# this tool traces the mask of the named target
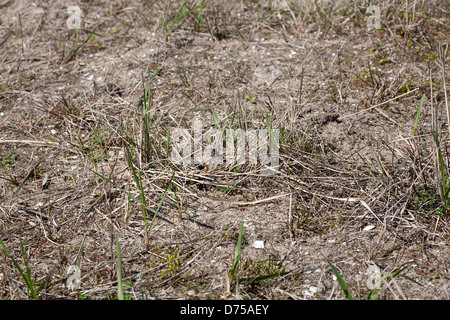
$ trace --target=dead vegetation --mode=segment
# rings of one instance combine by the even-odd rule
[[[83,16],[80,30],[69,30],[66,1],[0,1],[0,239],[3,244],[0,273],[0,298],[7,299],[117,299],[120,286],[125,299],[340,299],[346,298],[327,260],[339,271],[354,299],[366,299],[371,291],[371,270],[379,270],[385,278],[376,297],[386,299],[448,299],[449,261],[448,103],[449,57],[450,2],[446,1],[256,1],[79,1]],[[261,164],[178,165],[171,158],[172,128],[192,128],[194,119],[202,119],[204,132],[210,130],[279,128],[280,132],[279,170],[273,176],[261,175]],[[381,29],[367,28],[369,5],[379,6]],[[71,289],[66,285],[75,268],[80,267],[79,287]],[[264,248],[254,248],[255,241],[264,241]],[[118,281],[118,251],[122,274]]]

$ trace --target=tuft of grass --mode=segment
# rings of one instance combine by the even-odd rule
[[[39,300],[38,292],[38,288],[36,284],[33,280],[31,275],[31,271],[28,262],[27,256],[25,250],[21,241],[20,242],[21,251],[23,259],[25,266],[25,273],[13,257],[9,255],[8,251],[6,247],[3,242],[3,241],[0,240],[0,242],[2,246],[2,250],[6,257],[10,258],[12,261],[14,265],[19,272],[25,282],[27,289],[27,295],[31,297],[36,300]]]
[[[405,270],[411,266],[409,264],[398,269],[391,273],[389,273],[381,277],[367,295],[366,300],[376,300],[383,291],[388,287],[390,282],[396,277],[399,276],[404,278],[416,284],[421,285],[421,284],[417,282],[413,279],[401,273]],[[326,260],[333,272],[337,279],[339,284],[345,295],[348,300],[354,300],[348,287],[346,283],[342,277],[337,269],[330,261]],[[386,283],[382,288],[381,283]]]
[[[0,168],[4,168],[10,166],[13,162],[16,154],[14,153],[16,152],[10,152],[2,159],[0,159]]]
[[[86,43],[90,40],[94,33],[92,31],[87,38],[79,45],[75,47],[74,43],[73,45],[72,43],[72,48],[68,54],[64,57],[64,62],[66,63],[72,61],[81,51],[81,50]],[[78,35],[78,32],[75,33]],[[78,38],[78,36],[75,37]]]
[[[290,273],[282,270],[278,270],[275,272],[263,275],[258,275],[250,277],[240,278],[238,276],[241,272],[240,267],[240,263],[242,250],[243,228],[243,219],[241,219],[240,229],[236,247],[234,252],[232,265],[229,274],[230,285],[236,285],[239,283],[246,283],[252,285],[258,284],[262,282],[279,276],[286,275]]]
[[[181,265],[181,259],[179,249],[178,247],[174,248],[175,249],[169,248],[167,251],[167,260],[165,263],[166,266],[165,269],[161,270],[161,277],[164,277],[168,275],[171,276],[175,276],[180,271]]]
[[[195,20],[194,30],[199,30],[202,24],[203,20],[203,11],[207,4],[207,1],[202,0],[199,5],[192,7],[194,8],[189,9],[187,5],[188,1],[184,0],[174,16],[169,19],[169,13],[172,7],[172,1],[168,0],[166,8],[165,21],[159,25],[158,29],[163,29],[165,42],[167,42],[171,34],[184,23],[184,22],[191,14]]]

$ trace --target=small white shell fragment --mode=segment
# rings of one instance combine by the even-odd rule
[[[186,293],[190,296],[194,296],[195,295],[195,291],[193,290],[191,290]]]
[[[255,240],[257,241],[254,241],[253,246],[255,248],[263,249],[264,247],[264,241],[259,240]]]
[[[303,290],[303,295],[306,297],[310,297],[314,295],[318,292],[318,288],[314,286],[312,286],[306,285],[305,288],[304,292]]]
[[[366,225],[368,226],[364,227],[363,231],[369,231],[375,228],[375,226],[373,225]]]

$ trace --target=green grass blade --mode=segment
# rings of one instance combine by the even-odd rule
[[[20,240],[20,243],[21,251],[25,266],[26,274],[28,279],[31,280],[31,271],[29,267],[27,256],[22,242]]]
[[[126,146],[126,158],[129,166],[132,172],[133,178],[139,191],[140,196],[141,200],[140,203],[142,203],[143,209],[143,217],[146,230],[147,232],[147,209],[146,211],[147,204],[145,195],[144,190],[142,185],[142,181],[140,175],[140,171],[138,175],[135,169],[134,165],[132,161],[132,156],[128,148]],[[110,181],[109,178],[108,181]]]
[[[175,16],[174,22],[172,24],[170,28],[170,32],[171,31],[174,24],[177,19],[182,19],[180,23],[182,23],[183,20],[184,22],[185,16],[187,16],[190,12],[191,10],[183,14],[181,14],[187,2],[187,0],[184,0],[184,1],[181,6],[177,12],[177,14]]]
[[[78,46],[78,47],[74,49],[70,52],[69,53],[64,60],[65,60],[66,63],[69,62],[75,58],[78,54],[83,46],[89,41],[93,34],[94,33],[90,33],[87,39],[83,41],[83,43]]]
[[[426,96],[424,95],[426,94],[423,94],[420,101],[416,116],[414,126],[414,135],[416,132],[419,120],[420,113]]]
[[[28,290],[28,294],[30,294],[35,300],[39,300],[39,298],[37,294],[36,289],[31,277],[31,273],[29,268],[28,263],[22,242],[20,242],[23,258],[26,266],[27,272],[25,273],[13,257],[9,255],[9,254],[6,247],[3,242],[3,241],[0,240],[0,242],[2,246],[2,250],[7,257],[11,259],[14,265],[21,275],[24,280]]]
[[[153,217],[148,228],[150,231],[152,227],[155,219],[157,215],[158,212],[159,214],[159,211],[166,196],[170,186],[173,180],[175,173],[174,171],[171,178],[171,179],[168,184],[166,188],[162,198],[154,215],[153,216]]]
[[[240,260],[242,247],[243,229],[243,219],[241,219],[241,223],[239,235],[237,243],[234,254],[233,259],[232,267],[230,271],[230,280],[233,280],[236,274],[238,269],[238,265]]]
[[[34,299],[38,300],[38,296],[36,292],[36,288],[31,275],[31,270],[30,270],[28,261],[26,253],[22,242],[20,240],[21,251],[26,271],[26,277],[23,276],[25,281],[27,285],[27,287],[31,295]]]
[[[396,170],[393,174],[392,176],[394,177],[403,167],[407,162],[408,160],[408,158],[404,158],[406,159],[404,160],[403,161]]]
[[[124,300],[123,288],[122,273],[122,258],[120,246],[118,239],[117,233],[115,234],[116,250],[117,274],[118,288],[117,297],[118,295],[118,300]]]
[[[382,173],[384,177],[384,178],[388,180],[388,176],[384,168],[381,163],[380,159],[379,158],[373,150],[371,150],[372,153]]]
[[[147,87],[143,79],[143,90],[144,94],[142,114],[143,115],[142,120],[143,118],[142,152],[144,156],[145,161],[150,161],[151,157],[152,148],[151,137],[150,128],[151,130],[151,124],[150,111],[152,102],[151,89],[151,77],[150,68],[148,68],[147,71],[148,72],[147,77]]]
[[[399,276],[404,278],[418,285],[422,286],[423,285],[419,283],[410,277],[403,274],[399,274]]]
[[[183,4],[181,6],[178,10],[175,16],[171,19],[167,20],[160,25],[159,28],[161,27],[165,27],[170,24],[171,24],[168,31],[170,33],[174,24],[176,20],[183,18],[185,16],[190,13],[191,10],[182,14],[180,14],[187,2],[187,0],[184,0]],[[169,5],[167,10],[169,10]],[[170,5],[170,0],[169,3]]]
[[[353,300],[353,298],[349,290],[347,285],[343,279],[339,272],[332,263],[327,260],[327,262],[330,266],[338,281],[338,282],[342,289],[347,299],[352,300]]]
[[[162,198],[157,209],[158,213],[166,196],[172,182],[175,174],[175,171],[173,171],[172,176],[165,190]]]
[[[210,109],[213,115],[215,123],[215,128],[219,129],[220,131],[221,129],[221,128],[216,114],[213,108]]]
[[[445,164],[444,158],[441,151],[440,146],[439,137],[434,133],[433,132],[433,137],[436,145],[437,153],[438,169],[441,177],[440,185],[438,185],[439,191],[438,189],[441,199],[442,203],[445,208],[447,208],[449,199],[448,200],[450,190],[450,186],[448,184],[448,177],[447,168]]]

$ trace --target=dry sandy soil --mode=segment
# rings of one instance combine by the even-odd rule
[[[447,116],[450,61],[445,41],[450,39],[450,4],[449,0],[341,1],[265,0],[207,1],[76,1],[82,21],[79,30],[68,29],[77,12],[68,13],[69,1],[0,1],[0,164],[0,299],[118,299],[118,285],[122,283],[126,299],[347,299],[329,262],[337,269],[354,299],[436,299],[449,299],[449,215],[447,138],[449,129]],[[249,129],[276,128],[280,129],[280,168],[271,176],[260,174],[261,164],[179,165],[171,157],[170,129],[191,128],[193,119],[202,119],[204,130],[235,128]],[[375,20],[367,10],[371,4],[380,10],[380,29],[367,27]],[[74,266],[80,267],[80,281],[75,288],[68,288],[67,281],[73,274]],[[234,259],[242,221],[241,259]],[[440,166],[433,132],[437,132],[442,162]],[[115,236],[121,248],[122,269],[117,259]],[[371,292],[378,270],[384,281]],[[118,281],[117,270],[122,270],[123,281]],[[264,247],[255,247],[255,241],[263,241]]]

